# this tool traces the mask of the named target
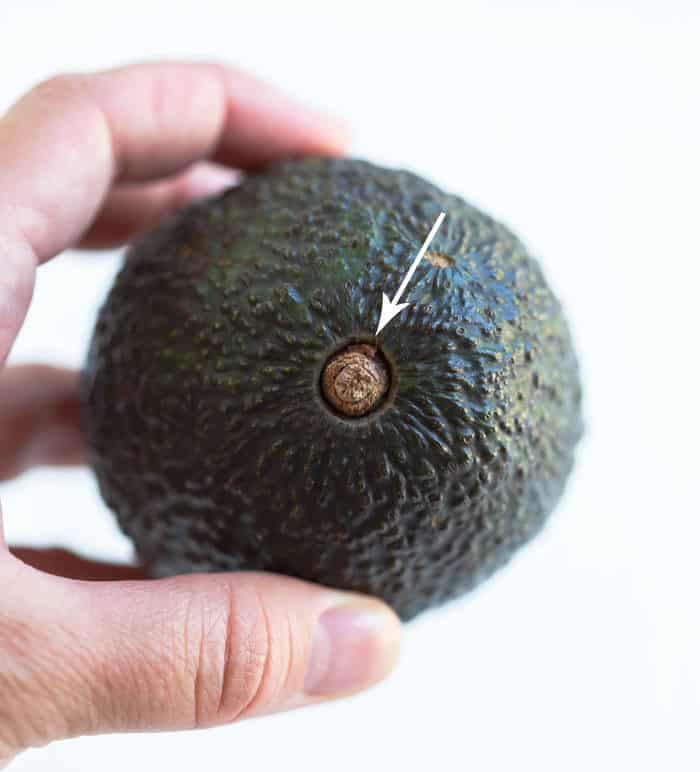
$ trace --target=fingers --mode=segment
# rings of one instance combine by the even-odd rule
[[[64,76],[45,82],[21,99],[0,123],[0,223],[9,222],[23,235],[40,263],[75,243],[94,219],[114,181],[144,181],[172,174],[207,156],[224,164],[248,167],[288,155],[338,153],[344,145],[344,135],[335,124],[302,108],[275,90],[241,72],[217,64],[163,62],[141,64],[92,75]]]
[[[120,185],[111,193],[88,232],[82,238],[80,246],[84,248],[98,249],[114,247],[155,225],[164,217],[194,199],[217,193],[238,181],[241,175],[230,168],[203,162],[193,166],[178,174],[156,182]]]
[[[84,446],[79,424],[78,374],[72,371],[40,365],[27,365],[8,368],[0,373],[0,480],[6,480],[19,474],[29,467],[39,465],[69,465],[82,463],[84,456]]]
[[[147,571],[142,567],[106,563],[86,559],[60,548],[46,549],[37,549],[25,547],[11,547],[10,552],[19,560],[43,572],[54,576],[85,581],[117,581],[143,579],[147,578]]]
[[[36,265],[77,243],[93,223],[115,181],[138,182],[174,174],[205,158],[246,168],[288,155],[340,153],[346,135],[333,123],[302,108],[273,89],[239,71],[216,64],[163,62],[136,65],[91,75],[61,76],[44,82],[19,101],[0,122],[0,366],[5,359],[24,318],[32,295]]]
[[[112,731],[165,730],[206,727],[310,704],[362,690],[386,676],[397,656],[400,628],[396,615],[378,601],[356,595],[347,595],[286,577],[251,573],[188,576],[159,581],[87,584],[57,580],[20,565],[14,587],[25,585],[22,594],[33,599],[15,606],[15,637],[3,641],[0,626],[0,662],[11,663],[3,685],[0,663],[0,727],[12,721],[14,748],[76,734]],[[22,727],[33,727],[40,737],[20,737]]]

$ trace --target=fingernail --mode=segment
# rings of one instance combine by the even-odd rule
[[[235,170],[210,164],[201,164],[191,172],[187,181],[187,187],[186,194],[187,198],[198,198],[217,194],[240,182],[241,174]]]
[[[369,686],[385,677],[391,669],[397,656],[400,636],[400,622],[393,612],[378,602],[374,603],[351,602],[350,604],[330,608],[321,615],[316,626],[307,673],[305,688],[306,694],[322,696],[334,696],[356,691]]]

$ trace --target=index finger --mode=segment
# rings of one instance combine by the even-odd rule
[[[97,74],[60,76],[38,86],[12,108],[0,122],[0,212],[18,222],[40,262],[72,245],[92,219],[114,179],[136,181],[168,175],[204,157],[245,168],[288,155],[337,153],[343,148],[343,133],[336,125],[304,109],[274,89],[241,72],[217,64],[165,62],[135,65]]]
[[[175,172],[204,157],[245,168],[285,156],[308,154],[335,154],[342,150],[345,139],[343,130],[333,123],[302,108],[272,88],[239,71],[216,64],[163,62],[140,64],[96,74],[62,76],[43,83],[18,102],[0,122],[0,358],[2,362],[24,316],[33,285],[34,267],[74,244],[93,221],[113,182],[152,179]]]

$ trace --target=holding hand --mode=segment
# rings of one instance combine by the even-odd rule
[[[400,632],[396,615],[377,600],[331,590],[286,577],[252,573],[191,576],[155,581],[142,580],[137,569],[102,566],[56,551],[6,550],[0,513],[0,766],[22,749],[85,733],[205,727],[309,704],[366,688],[387,674],[396,656]],[[248,168],[289,155],[339,153],[343,148],[343,132],[246,75],[216,65],[164,63],[134,66],[89,76],[63,76],[44,83],[22,98],[0,122],[0,364],[4,363],[27,311],[38,266],[71,246],[102,247],[118,245],[193,198],[218,191],[233,180],[232,168]],[[0,481],[37,464],[79,463],[83,448],[78,426],[77,375],[54,368],[30,366],[5,369],[0,376]]]

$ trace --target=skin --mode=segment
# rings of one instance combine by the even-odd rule
[[[59,550],[9,549],[4,540],[0,514],[0,768],[23,749],[82,734],[200,728],[315,703],[365,689],[388,674],[397,656],[401,626],[393,612],[376,600],[274,575],[250,573],[187,576],[149,582],[134,568],[98,564]],[[166,62],[142,64],[90,75],[65,75],[41,83],[0,118],[0,362],[3,366],[27,312],[38,267],[69,247],[109,247],[122,243],[192,198],[219,190],[234,179],[233,169],[246,169],[288,155],[341,153],[347,138],[343,129],[245,74],[220,65]],[[84,448],[78,425],[77,373],[34,364],[4,368],[0,374],[0,480],[8,480],[33,466],[82,463]]]

